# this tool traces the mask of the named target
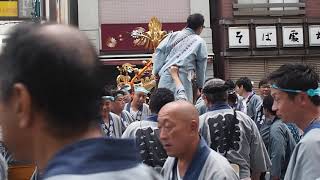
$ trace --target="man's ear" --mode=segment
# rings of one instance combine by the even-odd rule
[[[13,90],[12,101],[14,106],[13,107],[16,114],[19,120],[18,124],[19,128],[27,128],[31,126],[33,118],[32,117],[32,102],[30,93],[26,86],[20,83],[18,83],[13,86]]]
[[[303,106],[305,106],[309,101],[310,103],[310,100],[309,96],[305,93],[298,93],[295,97],[295,99],[297,102],[299,104]]]
[[[204,101],[207,101],[207,97],[203,94],[201,96]]]
[[[202,99],[203,99],[206,106],[208,107],[209,106],[209,102],[207,98],[203,93],[202,95]]]
[[[192,132],[196,134],[197,136],[199,133],[199,124],[196,120],[192,120],[190,126],[191,124],[191,128]]]

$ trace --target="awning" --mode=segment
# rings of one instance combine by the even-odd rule
[[[143,61],[149,60],[152,58],[152,54],[120,54],[118,55],[100,55],[99,58],[103,65],[121,65],[125,63],[129,63],[137,65],[143,65]],[[212,63],[214,59],[214,54],[212,53],[211,52],[208,56],[208,63]]]

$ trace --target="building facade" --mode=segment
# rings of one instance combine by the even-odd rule
[[[316,0],[218,0],[210,0],[211,18],[211,23],[213,26],[213,47],[215,55],[215,75],[222,78],[235,80],[242,76],[246,76],[255,82],[255,88],[258,84],[258,82],[268,74],[283,64],[301,62],[310,64],[315,67],[318,73],[320,73],[320,1]]]
[[[161,21],[163,30],[170,32],[179,30],[185,27],[187,17],[193,13],[200,13],[204,15],[205,19],[205,28],[201,35],[203,39],[207,42],[207,46],[209,54],[207,73],[207,77],[213,77],[213,61],[212,32],[211,27],[209,1],[185,0],[178,0],[174,1],[166,0],[159,1],[153,0],[141,0],[137,1],[125,0],[117,1],[119,0],[43,0],[41,3],[42,20],[75,25],[88,36],[98,52],[100,60],[104,66],[102,67],[105,72],[106,76],[104,77],[106,82],[114,83],[116,77],[119,73],[116,67],[125,63],[130,63],[141,67],[144,61],[152,58],[152,50],[147,50],[143,47],[134,45],[134,40],[130,34],[135,30],[141,30],[148,31],[148,23],[152,17],[156,17]]]
[[[0,2],[0,47],[1,47],[5,44],[6,38],[8,34],[9,29],[15,25],[23,21],[26,21],[35,20],[36,16],[39,17],[41,16],[40,11],[40,3],[35,2],[32,0],[12,0],[8,1],[2,0]]]

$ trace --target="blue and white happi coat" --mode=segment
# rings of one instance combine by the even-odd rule
[[[179,66],[179,76],[186,91],[187,96],[189,101],[192,102],[193,100],[192,85],[191,81],[195,73],[196,74],[197,84],[198,88],[202,88],[204,83],[207,63],[207,58],[208,54],[206,44],[207,43],[190,28],[185,28],[185,29],[170,34],[160,43],[155,52],[153,59],[154,64],[153,67],[153,73],[160,76],[158,87],[162,87],[169,88],[175,93],[175,85],[170,73],[169,68],[173,65]]]
[[[154,171],[141,163],[137,150],[135,148],[133,140],[123,139],[97,138],[83,140],[67,146],[57,153],[49,162],[44,172],[39,179],[54,180],[68,180],[72,179],[81,180],[98,180],[111,179],[150,180],[158,180],[162,178]]]

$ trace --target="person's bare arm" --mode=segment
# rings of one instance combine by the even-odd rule
[[[176,87],[182,86],[182,83],[179,77],[179,68],[176,66],[171,66],[170,69],[170,73],[172,77],[173,81],[174,80]]]
[[[172,78],[174,81],[176,88],[174,89],[176,89],[174,93],[175,93],[175,96],[176,100],[188,100],[186,94],[184,87],[179,77],[179,69],[178,67],[173,65],[173,66],[170,67],[170,73],[172,77]]]

